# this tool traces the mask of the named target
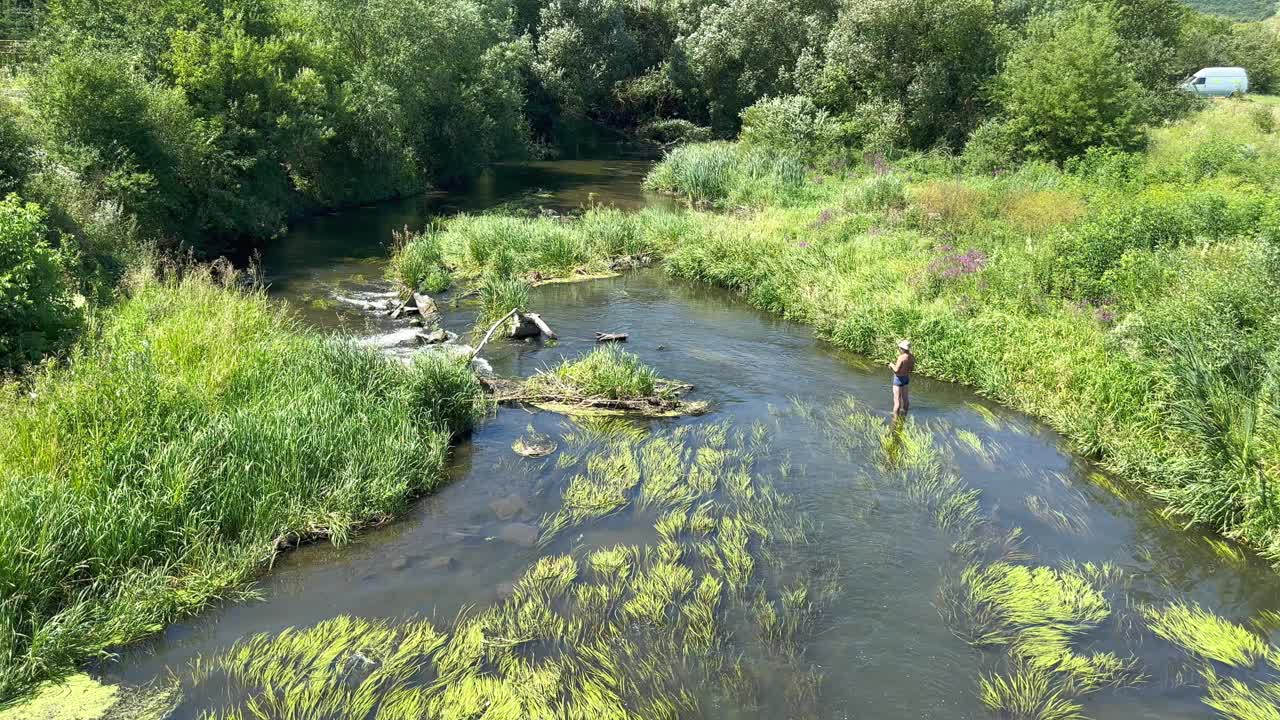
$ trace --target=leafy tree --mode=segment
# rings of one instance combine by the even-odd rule
[[[850,113],[869,101],[901,106],[911,145],[927,148],[940,140],[958,148],[981,118],[986,105],[983,86],[995,71],[1000,49],[1001,27],[991,0],[868,0],[844,5],[825,46],[825,60],[818,75],[808,85],[813,96],[835,112]]]
[[[13,371],[24,365],[37,362],[46,354],[63,349],[80,324],[81,318],[65,280],[62,257],[45,243],[45,213],[38,205],[23,202],[14,194],[0,201],[0,371]]]
[[[611,107],[615,88],[626,79],[637,75],[657,58],[644,58],[644,39],[641,27],[634,25],[634,4],[612,0],[553,0],[542,9],[534,68],[536,75],[559,102],[562,113],[572,117],[584,117],[590,109]]]
[[[735,131],[742,110],[762,97],[792,94],[797,90],[796,66],[806,50],[820,45],[836,9],[834,3],[826,0],[803,0],[799,3],[780,0],[731,0],[703,8],[696,28],[680,37],[673,52],[673,76],[697,110],[695,119],[704,119],[721,133]]]
[[[1059,161],[1082,154],[1087,148],[1102,145],[1125,149],[1139,146],[1144,140],[1143,124],[1146,120],[1142,89],[1135,77],[1133,68],[1120,56],[1121,41],[1107,12],[1087,5],[1037,18],[1030,24],[1026,38],[1010,53],[996,82],[997,93],[1009,122],[1008,129],[1017,148],[1028,156]]]
[[[1277,91],[1280,87],[1280,25],[1272,23],[1245,23],[1236,25],[1233,29],[1231,39],[1230,64],[1245,67],[1249,74],[1251,91],[1269,93]]]

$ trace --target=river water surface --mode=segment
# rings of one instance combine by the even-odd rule
[[[628,349],[665,376],[694,384],[691,397],[711,404],[703,417],[632,422],[626,445],[675,436],[692,448],[746,449],[750,474],[777,491],[780,509],[769,520],[804,533],[775,530],[750,542],[756,568],[743,592],[724,591],[713,662],[699,660],[675,672],[691,698],[679,715],[716,718],[976,718],[993,716],[979,701],[979,678],[1011,671],[1009,644],[974,647],[954,611],[954,589],[965,568],[1004,563],[1062,570],[1074,563],[1109,564],[1105,593],[1111,613],[1071,641],[1076,653],[1112,652],[1132,664],[1131,682],[1069,694],[1094,718],[1212,717],[1194,660],[1144,627],[1140,608],[1186,600],[1242,624],[1280,606],[1280,583],[1266,563],[1160,517],[1155,508],[1075,455],[1058,435],[1029,418],[994,406],[961,387],[920,378],[912,382],[912,416],[904,428],[890,424],[887,371],[814,339],[809,329],[754,310],[724,292],[673,281],[655,268],[605,280],[535,288],[530,302],[559,333],[559,344],[497,342],[484,351],[498,375],[522,376],[592,349],[593,331],[629,332]],[[503,603],[514,583],[541,557],[565,554],[582,562],[595,550],[619,545],[656,546],[655,517],[636,497],[620,511],[549,533],[568,486],[618,426],[504,407],[456,447],[447,484],[396,521],[341,547],[314,545],[283,555],[259,585],[262,599],[220,607],[126,651],[104,674],[112,681],[139,686],[186,674],[194,658],[214,658],[250,635],[305,628],[342,616],[399,623],[420,617],[447,631],[460,617]],[[644,160],[545,162],[497,170],[470,195],[434,197],[314,219],[297,228],[263,259],[272,294],[296,307],[308,324],[352,335],[401,356],[416,352],[411,330],[377,310],[392,290],[382,276],[391,229],[423,226],[440,213],[507,207],[569,211],[595,201],[633,209],[658,200],[640,192]],[[785,646],[771,640],[759,610],[766,603],[786,611],[781,591],[804,584],[809,590],[804,624]],[[187,719],[241,700],[244,695],[196,685],[172,715]],[[723,478],[694,502],[726,514],[746,504]],[[532,431],[551,437],[559,449],[545,459],[514,454],[512,442]],[[446,327],[465,334],[474,320],[466,302],[442,305]],[[713,574],[685,533],[685,559],[696,578]],[[947,499],[962,495],[972,501],[960,521],[942,511]],[[1231,675],[1253,681],[1266,675],[1260,668]],[[543,531],[537,545],[519,535],[530,528]],[[919,480],[927,475],[950,483],[939,489]]]

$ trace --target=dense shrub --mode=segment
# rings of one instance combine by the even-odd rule
[[[65,276],[66,264],[62,255],[50,248],[45,239],[46,232],[44,212],[38,205],[23,202],[14,194],[0,202],[0,373],[15,370],[24,365],[38,362],[47,354],[63,350],[81,322],[80,311],[76,308]]]
[[[690,121],[682,119],[663,119],[652,121],[641,126],[637,131],[638,136],[644,139],[668,145],[681,143],[704,142],[711,140],[711,133],[710,128],[698,126]]]
[[[827,112],[816,107],[810,99],[802,96],[787,96],[775,98],[765,98],[742,112],[742,126],[739,141],[745,147],[785,153],[808,159],[813,159],[836,151],[839,128]]]
[[[0,98],[0,197],[12,192],[18,191],[33,167],[32,148],[33,140],[20,125],[16,107],[7,100]]]
[[[1149,190],[1133,198],[1110,197],[1103,209],[1077,226],[1063,232],[1058,239],[1053,286],[1071,298],[1105,300],[1113,293],[1109,273],[1122,262],[1127,252],[1174,248],[1193,241],[1205,243],[1233,238],[1256,226],[1263,209],[1257,197],[1235,198],[1203,190],[1187,193],[1165,190]]]
[[[1009,170],[1016,165],[1021,154],[1011,123],[997,119],[991,119],[979,125],[970,136],[961,156],[962,163],[968,172],[976,174],[991,174]]]
[[[1010,54],[997,80],[997,93],[1019,152],[1038,158],[1065,160],[1100,145],[1129,149],[1141,147],[1145,122],[1143,92],[1130,65],[1120,56],[1121,40],[1108,13],[1087,5],[1032,20],[1027,38]]]

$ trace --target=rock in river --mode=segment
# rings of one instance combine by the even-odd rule
[[[537,527],[526,523],[516,523],[505,524],[500,530],[497,536],[502,540],[523,547],[531,547],[536,543],[539,532]]]
[[[458,560],[452,556],[445,555],[434,558],[426,565],[430,570],[452,570],[457,568],[459,564]]]
[[[489,504],[490,508],[500,520],[509,521],[527,509],[527,505],[524,499],[520,495],[512,494],[505,497],[492,500]]]

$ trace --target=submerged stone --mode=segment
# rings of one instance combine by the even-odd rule
[[[498,536],[503,541],[523,547],[532,547],[536,542],[540,531],[536,526],[525,523],[516,523],[505,524],[499,531]]]
[[[527,509],[527,504],[523,498],[516,494],[512,494],[505,497],[496,499],[489,503],[490,508],[500,520],[508,521],[514,518]]]
[[[460,563],[456,558],[450,555],[446,555],[434,558],[427,564],[428,569],[435,570],[452,570],[457,568]]]

